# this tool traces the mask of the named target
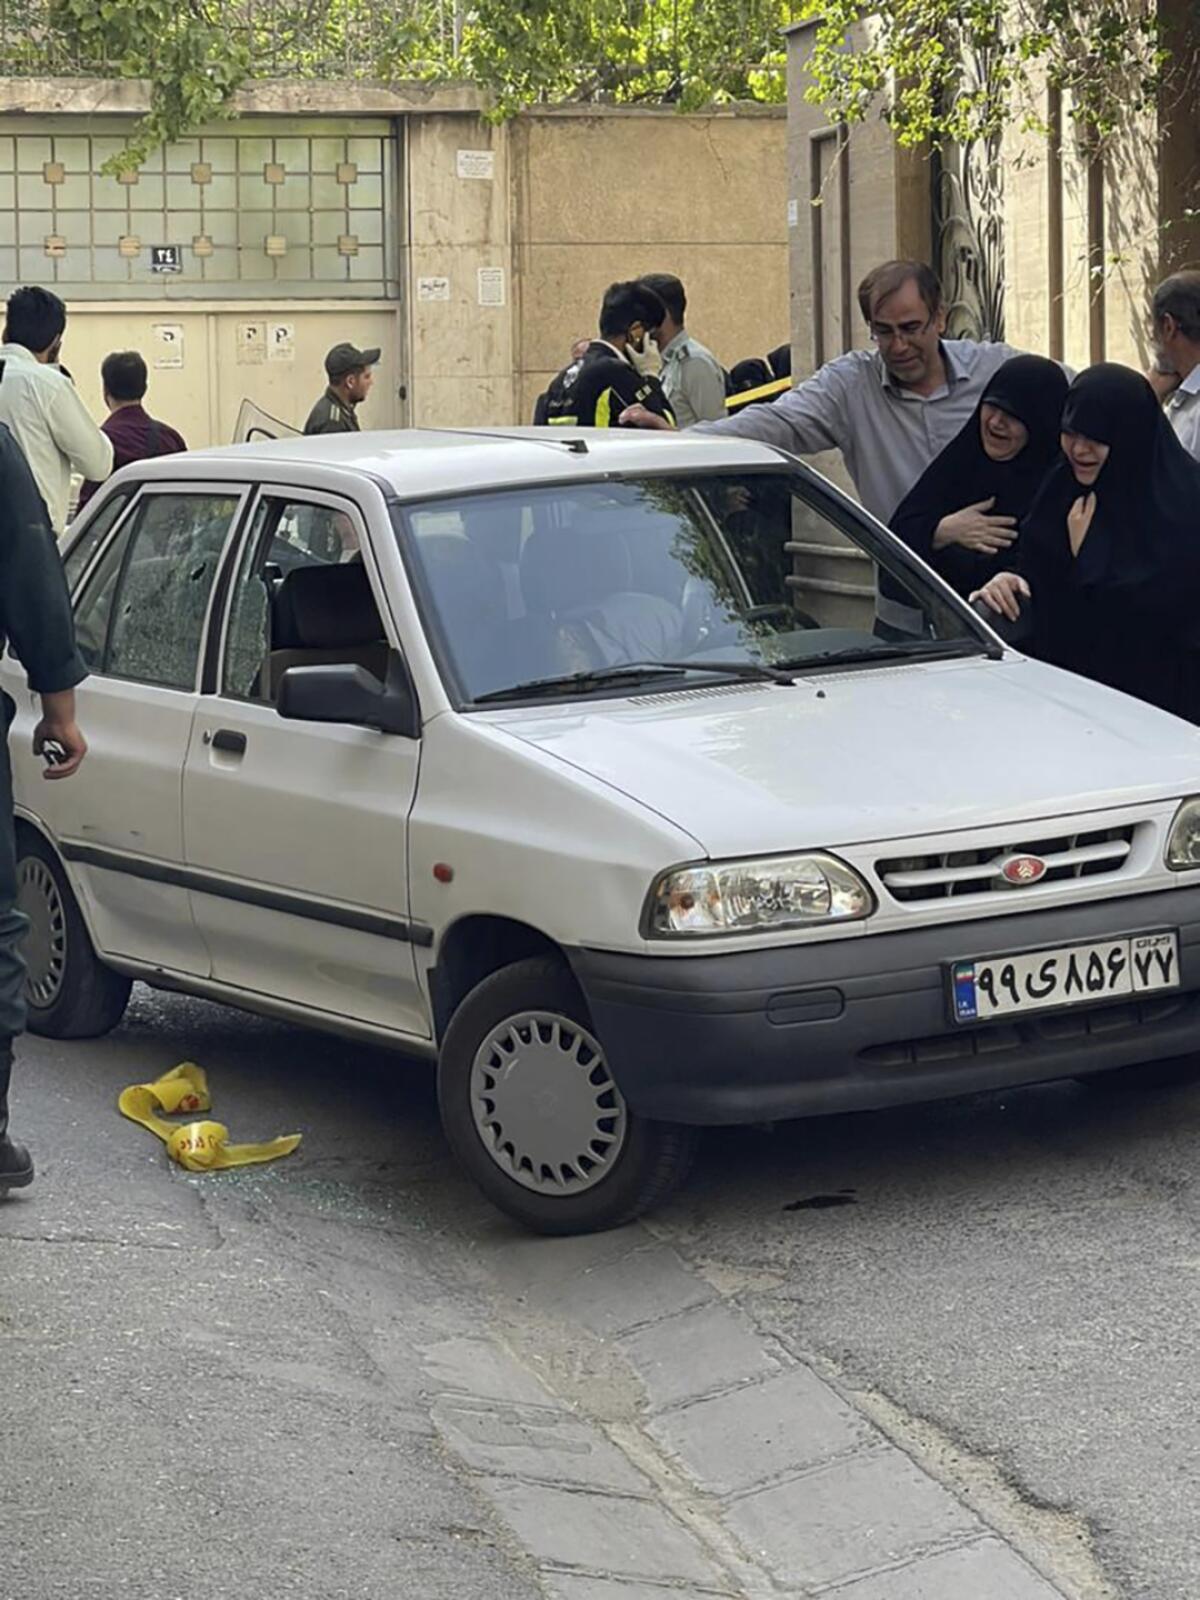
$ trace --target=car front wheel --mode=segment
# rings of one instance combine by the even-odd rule
[[[19,829],[17,845],[17,907],[28,918],[29,926],[22,948],[26,969],[27,1026],[32,1033],[61,1039],[97,1037],[111,1030],[122,1019],[131,991],[131,980],[103,965],[97,957],[74,894],[56,854],[41,836],[28,827]]]
[[[481,1189],[501,1210],[535,1232],[560,1235],[604,1230],[625,1224],[663,1200],[684,1179],[696,1146],[696,1129],[645,1120],[629,1109],[608,1068],[603,1047],[592,1031],[583,998],[568,969],[554,958],[529,958],[502,969],[482,981],[463,1001],[447,1029],[439,1062],[438,1085],[442,1121],[450,1146]]]

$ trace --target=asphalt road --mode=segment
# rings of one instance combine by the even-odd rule
[[[36,1187],[0,1205],[0,1435],[7,1443],[0,1483],[0,1600],[114,1596],[143,1600],[278,1593],[318,1600],[399,1595],[527,1600],[543,1592],[521,1545],[502,1529],[434,1433],[419,1381],[423,1352],[488,1324],[506,1261],[536,1261],[547,1246],[519,1243],[454,1170],[441,1140],[428,1071],[386,1055],[195,1002],[138,993],[127,1023],[106,1041],[69,1045],[27,1040],[15,1094],[18,1128],[40,1160]],[[1061,1538],[1088,1538],[1114,1593],[1132,1600],[1193,1600],[1200,1592],[1198,1347],[1200,1090],[1108,1097],[1068,1085],[899,1112],[710,1134],[690,1184],[649,1226],[753,1319],[765,1349],[786,1347],[887,1413],[912,1446],[940,1437],[983,1471],[995,1469],[1027,1507],[1061,1515]],[[234,1140],[301,1130],[301,1152],[273,1166],[197,1178],[169,1169],[159,1142],[115,1113],[116,1092],[188,1058],[202,1062]]]
[[[200,1003],[139,993],[126,1025],[106,1040],[78,1045],[26,1040],[13,1106],[40,1168],[34,1187],[0,1204],[0,1439],[0,1595],[5,1600],[158,1600],[293,1595],[309,1600],[458,1599],[529,1600],[542,1595],[519,1549],[509,1545],[469,1486],[449,1468],[421,1393],[421,1352],[479,1320],[479,1308],[458,1272],[445,1266],[437,1241],[460,1202],[474,1203],[464,1186],[441,1182],[447,1162],[425,1076],[394,1071],[394,1061]],[[169,1167],[161,1142],[116,1114],[116,1093],[190,1058],[209,1069],[215,1112],[236,1142],[301,1130],[304,1152],[276,1165],[195,1177]]]
[[[1200,1383],[1200,1089],[1153,1094],[1103,1094],[1069,1084],[914,1109],[788,1125],[770,1134],[741,1130],[710,1138],[699,1179],[658,1220],[687,1257],[717,1271],[765,1332],[832,1362],[852,1386],[883,1394],[908,1416],[930,1422],[968,1453],[998,1469],[1027,1502],[1071,1514],[1085,1525],[1105,1573],[1124,1600],[1194,1600],[1200,1592]],[[814,1196],[852,1202],[809,1208]]]

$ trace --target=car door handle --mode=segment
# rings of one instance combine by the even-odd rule
[[[212,734],[211,743],[213,749],[239,755],[244,754],[247,747],[247,739],[244,733],[228,729],[218,729]]]

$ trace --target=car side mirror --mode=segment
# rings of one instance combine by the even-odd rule
[[[366,727],[415,739],[420,733],[419,709],[406,666],[397,652],[390,652],[387,678],[382,682],[361,665],[347,664],[294,666],[282,674],[277,699],[277,712],[282,718]]]

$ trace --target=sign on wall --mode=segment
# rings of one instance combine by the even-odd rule
[[[505,303],[505,276],[504,269],[499,267],[480,267],[478,271],[478,304],[482,307],[503,307]]]
[[[182,248],[177,245],[158,245],[151,247],[151,272],[158,274],[177,274],[183,271]]]
[[[446,276],[419,277],[417,285],[417,296],[419,301],[426,302],[447,302],[451,299],[450,279]]]
[[[262,365],[266,358],[266,324],[262,322],[242,322],[236,326],[237,363],[241,365]]]
[[[271,362],[293,362],[295,354],[295,325],[287,323],[271,323],[267,330],[267,359]]]
[[[495,153],[490,150],[478,150],[458,149],[457,154],[457,176],[461,179],[469,179],[493,181],[495,173]]]
[[[152,327],[152,364],[155,369],[181,369],[184,365],[184,330],[182,324],[172,323],[154,323]]]

